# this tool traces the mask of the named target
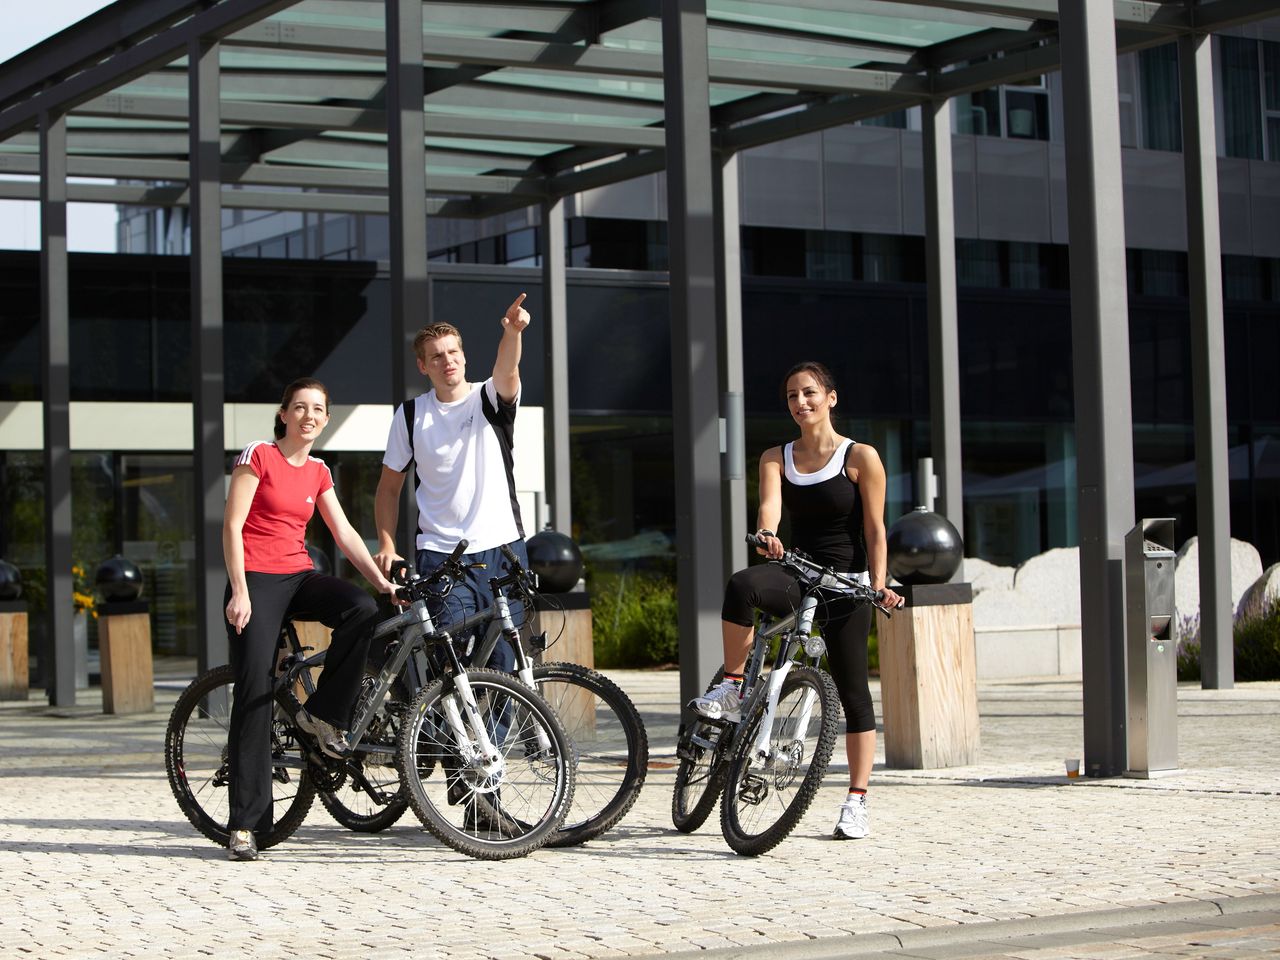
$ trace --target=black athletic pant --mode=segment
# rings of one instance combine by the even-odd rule
[[[245,573],[252,607],[250,621],[238,635],[229,622],[227,626],[235,686],[229,736],[230,779],[230,829],[252,829],[260,835],[272,826],[272,795],[271,730],[273,715],[273,683],[278,641],[284,620],[303,613],[333,629],[332,640],[316,690],[306,703],[308,713],[346,730],[360,690],[372,629],[376,622],[377,604],[367,592],[345,580],[311,571],[289,574]],[[230,600],[231,590],[229,582],[224,595],[224,608]]]
[[[875,731],[875,719],[868,678],[868,654],[867,643],[871,622],[871,607],[835,593],[825,591],[820,594],[815,620],[827,645],[828,664],[842,704],[846,720],[846,733]],[[722,611],[723,620],[743,626],[753,626],[756,609],[776,617],[785,616],[798,608],[803,593],[794,576],[777,564],[770,563],[749,567],[733,574],[727,586]]]

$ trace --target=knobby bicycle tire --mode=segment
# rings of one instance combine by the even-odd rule
[[[571,805],[574,791],[573,750],[560,722],[542,697],[513,676],[486,668],[467,671],[482,724],[502,759],[501,764],[489,767],[462,759],[446,719],[446,698],[455,696],[451,677],[435,681],[417,694],[400,733],[400,761],[411,807],[427,829],[449,847],[476,859],[497,860],[525,856],[549,842],[560,828]]]
[[[614,682],[592,669],[573,663],[555,662],[534,666],[533,675],[538,690],[563,724],[574,751],[575,778],[573,803],[560,830],[547,844],[553,847],[575,846],[600,836],[623,818],[637,800],[648,773],[648,740],[644,724],[632,701]]]
[[[676,773],[672,804],[672,821],[677,830],[691,834],[702,826],[714,808],[722,790],[726,771],[723,761],[725,749],[735,728],[731,725],[714,724],[695,716],[680,727],[677,740],[677,752],[680,758]],[[708,692],[722,681],[724,672],[721,666],[706,688]],[[703,746],[693,743],[694,736],[713,745]]]
[[[399,729],[409,705],[409,696],[401,680],[396,678],[368,727],[356,756],[343,762],[338,784],[332,789],[318,788],[319,797],[327,812],[341,825],[356,832],[373,833],[388,829],[402,817],[409,804],[399,764]],[[361,699],[371,695],[378,684],[379,670],[367,664],[362,685]],[[372,787],[390,798],[383,802],[374,799],[354,778],[357,772],[366,778]]]
[[[763,696],[753,707],[732,750],[721,806],[721,826],[726,841],[736,853],[755,856],[769,851],[789,835],[809,807],[827,769],[837,735],[840,706],[833,682],[827,673],[812,667],[793,666],[783,681],[771,727],[768,758],[761,761],[753,757],[757,732],[764,718],[767,705]],[[805,692],[813,693],[808,721],[803,730],[799,728]]]
[[[230,665],[213,668],[195,679],[180,695],[170,715],[165,738],[165,763],[170,787],[183,813],[198,831],[215,843],[226,847],[229,840],[229,774],[227,742],[234,677]],[[272,723],[273,793],[273,826],[269,831],[256,837],[259,848],[272,847],[289,837],[305,819],[316,793],[290,721],[286,721],[285,698],[277,696],[277,711]]]

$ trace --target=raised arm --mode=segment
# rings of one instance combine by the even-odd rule
[[[857,483],[862,500],[864,532],[871,588],[884,591],[884,604],[892,608],[900,605],[901,600],[895,592],[885,586],[887,579],[887,540],[884,518],[886,487],[886,475],[881,459],[872,446],[859,443],[854,446],[849,457],[847,468],[850,479]]]
[[[249,466],[237,466],[233,471],[224,512],[223,538],[224,560],[231,588],[231,598],[225,610],[226,619],[239,634],[251,618],[251,603],[246,582],[243,537],[243,527],[259,484],[259,478]]]
[[[371,557],[363,540],[349,523],[331,486],[318,499],[317,506],[323,519],[343,553],[379,592],[391,594],[394,588]]]
[[[766,545],[764,549],[757,548],[757,552],[774,559],[780,558],[785,550],[776,532],[781,517],[782,501],[781,491],[782,463],[782,452],[780,447],[771,447],[762,454],[759,466],[759,507],[757,517],[757,534],[764,537]]]
[[[493,371],[493,378],[498,396],[504,403],[511,404],[517,399],[520,387],[519,366],[522,349],[522,333],[531,321],[530,314],[521,306],[527,295],[522,292],[511,305],[501,319],[503,334],[500,341]]]
[[[383,575],[388,577],[394,561],[402,559],[396,549],[395,537],[398,520],[400,497],[405,475],[384,465],[375,494],[375,519],[378,541],[378,552],[374,555],[373,560]]]

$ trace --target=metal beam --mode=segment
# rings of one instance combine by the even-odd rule
[[[721,395],[721,414],[724,430],[721,495],[724,533],[722,561],[726,573],[746,567],[748,555],[745,539],[751,521],[747,513],[744,382],[742,316],[742,289],[739,166],[737,154],[716,158],[713,169],[714,180],[717,316],[718,343],[720,358],[718,385]]]
[[[387,99],[387,156],[390,211],[391,360],[390,379],[391,403],[400,404],[418,394],[421,377],[412,344],[418,329],[431,323],[431,307],[427,260],[426,186],[424,137],[422,49],[423,39],[423,6],[420,0],[385,0]],[[406,556],[413,557],[419,528],[414,483],[405,483],[401,498],[398,535]]]
[[[662,146],[665,138],[661,128],[582,123],[552,122],[466,116],[427,110],[427,123],[431,137],[453,137],[504,141],[604,145],[634,148]],[[345,107],[275,102],[224,101],[222,113],[224,127],[246,126],[297,130],[385,132],[387,120],[385,112],[379,107]],[[74,110],[73,117],[120,118],[155,120],[187,120],[186,103],[170,98],[111,94],[90,101]]]
[[[50,705],[74,706],[76,702],[76,654],[73,631],[71,451],[69,429],[70,357],[66,190],[66,117],[45,114],[40,117],[41,317],[45,555],[47,586],[47,634],[40,665]]]
[[[544,71],[558,71],[651,79],[662,79],[662,55],[610,47],[551,41],[431,33],[424,41],[424,56],[427,62],[463,63],[469,67],[516,68]],[[908,73],[853,67],[832,67],[715,57],[710,62],[710,81],[716,83],[840,92],[897,92],[909,96],[925,92],[925,79]],[[382,37],[378,32],[289,24],[286,32],[279,24],[263,23],[238,33],[229,43],[247,47],[285,45],[294,50],[379,55],[382,49]],[[864,60],[861,50],[849,49],[850,61]],[[833,43],[831,37],[823,35],[819,41],[829,48]],[[279,38],[288,35],[287,45]]]
[[[572,536],[570,435],[569,414],[570,408],[567,334],[566,233],[563,198],[545,200],[542,205],[540,235],[544,325],[544,463],[552,529]]]
[[[224,402],[222,224],[219,174],[221,163],[219,64],[219,45],[195,37],[189,41],[190,105],[189,152],[191,171],[189,224],[190,232],[191,310],[191,377],[193,400],[193,477],[195,502],[197,659],[200,671],[228,662],[229,652],[223,599],[226,571],[222,548],[222,532],[225,501],[225,443],[223,417]]]
[[[958,326],[953,185],[951,105],[946,99],[922,104],[926,268],[928,315],[929,398],[931,451],[939,481],[940,503],[935,510],[946,517],[964,538],[960,401],[960,368],[958,352]],[[922,490],[915,503],[927,503],[926,494]],[[952,579],[963,580],[963,569],[958,569]]]
[[[873,117],[904,106],[902,101],[878,95],[866,95],[857,97],[833,99],[791,113],[739,125],[718,133],[716,140],[717,149],[732,152],[848,123],[858,119]]]
[[[1080,0],[1063,6],[1061,22],[1069,244],[1075,416],[1078,458],[1084,743],[1086,773],[1090,776],[1113,776],[1124,772],[1127,755],[1126,723],[1124,536],[1135,521],[1123,189],[1119,129],[1114,117],[1118,94],[1113,4],[1108,0]]]
[[[234,32],[248,24],[294,4],[298,0],[224,0],[216,5],[193,15],[184,21],[110,55],[104,60],[0,111],[0,140],[35,124],[42,112],[53,111],[66,112],[82,102],[162,66],[181,56],[193,40],[213,41]]]
[[[667,173],[673,403],[673,426],[681,704],[697,696],[722,659],[719,618],[724,578],[721,555],[723,536],[719,431],[719,369],[716,314],[714,217],[705,0],[662,0],[662,23],[666,124],[669,142]]]
[[[1179,42],[1184,172],[1187,211],[1188,261],[1195,445],[1197,529],[1199,552],[1201,681],[1203,689],[1226,689],[1234,686],[1234,653],[1231,585],[1228,438],[1218,182],[1211,36],[1184,36]]]

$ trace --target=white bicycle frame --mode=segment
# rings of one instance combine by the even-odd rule
[[[795,661],[787,655],[781,664],[770,673],[765,688],[757,691],[742,708],[742,715],[747,717],[756,699],[763,695],[765,699],[765,709],[750,756],[751,766],[766,765],[772,757],[771,732],[782,686]],[[752,670],[758,678],[768,641],[776,636],[790,634],[792,638],[785,642],[796,643],[810,635],[818,600],[810,594],[802,600],[799,609],[760,631],[757,637],[757,651],[753,656]],[[803,739],[803,731],[807,730],[816,696],[812,689],[806,687],[792,735],[793,743]]]

